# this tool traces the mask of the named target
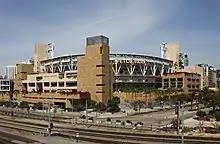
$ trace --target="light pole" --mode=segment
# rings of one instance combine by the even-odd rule
[[[176,105],[176,109],[177,119],[177,134],[179,134],[180,120],[179,113],[180,105],[180,101],[178,101]]]
[[[87,111],[88,107],[87,100],[86,98],[86,123],[88,123],[88,109]]]
[[[184,104],[182,104],[182,114],[181,118],[182,124],[182,139],[181,137],[182,144],[184,144]]]
[[[51,135],[51,114],[50,109],[51,111],[50,103],[48,103],[48,108],[49,112],[48,121],[49,122],[48,127],[48,131],[50,137]]]
[[[12,103],[13,97],[13,84],[11,82],[10,87],[9,99],[10,105],[10,113],[12,117],[13,115],[13,101]]]

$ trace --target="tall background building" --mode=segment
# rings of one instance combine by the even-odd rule
[[[198,64],[199,67],[203,68],[204,73],[205,74],[203,75],[208,77],[208,87],[211,88],[216,88],[217,86],[216,70],[214,67],[207,64]]]
[[[182,68],[189,66],[189,58],[187,53],[179,53],[179,65],[180,69],[184,69]]]
[[[220,88],[220,69],[217,69],[216,72],[217,85],[218,88]]]
[[[17,75],[17,66],[15,65],[8,65],[10,66],[6,66],[6,72],[5,70],[6,76],[6,78],[12,80],[16,79],[15,78],[16,73]]]

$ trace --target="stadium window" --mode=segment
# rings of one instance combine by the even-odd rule
[[[96,91],[96,93],[104,93],[106,92],[100,91]]]
[[[105,65],[96,65],[96,67],[105,67]]]
[[[103,47],[100,47],[100,54],[103,54]]]
[[[96,84],[96,86],[105,86],[105,84]]]
[[[104,76],[106,75],[102,74],[96,74],[97,77],[101,76],[99,77]]]

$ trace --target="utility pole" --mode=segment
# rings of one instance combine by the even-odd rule
[[[88,109],[87,98],[86,101],[86,123],[88,123]]]
[[[10,92],[9,96],[10,108],[10,113],[12,117],[13,115],[13,100],[12,102],[13,98],[13,85],[11,81],[10,83]]]
[[[182,143],[183,144],[184,144],[184,104],[182,104],[182,114],[181,118],[182,124],[182,141],[181,139]]]
[[[71,105],[72,111],[73,114],[73,97],[71,103],[72,107]]]
[[[180,101],[178,101],[176,106],[176,110],[177,120],[177,134],[179,134],[180,122],[179,112],[180,108]]]
[[[49,121],[48,128],[49,136],[51,136],[51,114],[50,109],[51,111],[50,103],[48,103],[48,108],[49,112],[48,123]]]

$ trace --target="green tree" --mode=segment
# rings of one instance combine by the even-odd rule
[[[106,106],[104,103],[100,102],[96,104],[96,108],[98,112],[100,112],[105,111],[107,107]]]
[[[205,117],[207,115],[205,111],[197,111],[196,115],[199,117]]]
[[[3,91],[0,92],[2,99],[3,100],[4,99],[4,95],[7,94]]]
[[[139,101],[135,101],[134,104],[135,109],[133,110],[138,110],[140,114],[140,110],[144,107],[145,103],[146,102],[142,101],[138,100]]]
[[[206,92],[203,96],[203,101],[202,101],[205,106],[208,106],[213,108],[213,112],[215,112],[216,108],[220,105],[220,93],[219,92],[209,91],[210,92]]]
[[[15,96],[16,101],[18,98],[17,97],[20,92],[19,90],[14,90],[13,93]]]
[[[216,121],[220,121],[220,111],[215,111],[215,114],[214,114]]]
[[[89,100],[88,98],[87,103],[88,108],[95,108],[96,104],[96,102],[90,99]]]
[[[118,106],[120,103],[120,98],[118,97],[113,97],[112,99]]]
[[[22,110],[26,108],[26,110],[29,106],[28,102],[23,101],[19,104],[21,105],[19,106]]]
[[[4,104],[5,107],[8,108],[10,107],[10,102],[9,101],[5,101]]]
[[[120,111],[119,105],[120,103],[120,98],[116,97],[111,98],[113,99],[108,100],[108,101],[107,105],[108,109],[107,111],[112,112],[116,112]]]
[[[36,109],[41,110],[43,109],[43,104],[40,102],[36,103],[35,102],[34,106]]]

